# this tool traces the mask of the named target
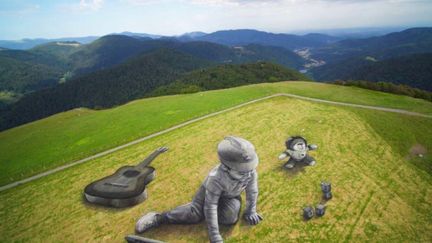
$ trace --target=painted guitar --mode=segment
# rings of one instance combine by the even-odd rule
[[[167,151],[168,147],[160,147],[140,163],[135,166],[124,166],[120,168],[113,174],[96,181],[88,185],[84,190],[85,197],[88,202],[106,206],[119,207],[126,207],[135,205],[143,201],[147,198],[146,185],[154,179],[155,175],[155,169],[149,165],[158,155]]]

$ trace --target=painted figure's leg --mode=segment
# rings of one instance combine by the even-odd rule
[[[188,203],[188,204],[183,205],[162,214],[167,222],[169,223],[176,224],[192,224],[200,222],[204,217],[203,216],[203,212],[202,207],[198,209],[197,205],[196,205],[192,203]]]
[[[306,155],[306,156],[303,161],[305,161],[303,162],[310,166],[312,166],[316,164],[316,162],[314,158],[312,156]]]
[[[232,225],[236,223],[238,221],[240,212],[241,202],[241,198],[239,197],[235,197],[237,198],[222,198],[219,200],[218,211],[218,218],[219,224],[228,225]]]
[[[196,194],[193,199],[192,202],[175,208],[172,210],[163,213],[164,218],[168,223],[177,224],[192,224],[197,223],[204,219],[203,207],[204,203],[205,195],[205,190],[204,186],[201,186]]]
[[[288,169],[292,169],[295,165],[295,160],[291,158],[286,162],[286,164],[284,166],[284,168]]]

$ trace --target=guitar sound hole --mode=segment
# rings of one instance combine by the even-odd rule
[[[135,177],[140,174],[140,172],[136,170],[127,170],[129,171],[125,171],[123,174],[124,176],[129,177]]]

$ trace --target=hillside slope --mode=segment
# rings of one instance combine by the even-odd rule
[[[246,84],[287,80],[307,80],[307,78],[296,71],[275,64],[267,63],[237,65],[223,65],[216,69],[212,69],[211,75],[201,75],[209,72],[201,69],[216,64],[173,49],[160,49],[148,54],[139,55],[120,65],[113,68],[92,73],[72,80],[52,88],[29,94],[16,103],[10,105],[0,112],[2,116],[0,120],[0,130],[10,128],[60,112],[80,107],[93,108],[107,108],[122,104],[135,99],[144,97],[176,93],[183,93],[187,90],[194,91],[233,87]],[[177,79],[189,72],[195,70],[199,70],[194,73],[200,75],[200,83],[204,82],[208,85],[197,84],[185,79],[194,78],[190,75],[171,85]],[[170,85],[166,93],[163,88],[153,92],[158,87]]]
[[[310,34],[302,36],[290,34],[277,34],[248,29],[240,29],[236,30],[226,30],[218,31],[195,38],[197,40],[207,41],[232,46],[238,45],[257,44],[271,46],[279,46],[291,50],[308,47],[317,47],[340,40],[341,38],[320,34]]]
[[[364,80],[377,82],[380,81],[391,82],[397,84],[404,84],[425,90],[432,91],[432,53],[426,53],[424,54],[415,54],[387,59],[380,61],[374,60],[370,57],[354,58],[335,63],[322,66],[312,70],[313,75],[316,80],[324,81],[343,80]]]
[[[125,103],[132,100],[143,97],[154,89],[162,85],[168,84],[186,72],[210,65],[210,63],[205,61],[177,51],[166,49],[161,49],[152,53],[139,56],[115,68],[96,72],[73,80],[49,89],[47,89],[32,93],[24,97],[16,103],[12,104],[3,111],[0,121],[0,129],[5,129],[52,115],[56,113],[61,112],[80,107],[97,108],[106,108]]]
[[[164,39],[156,40],[139,38],[121,35],[108,35],[100,38],[89,44],[81,44],[77,42],[52,42],[40,45],[28,50],[0,50],[0,92],[14,92],[20,95],[46,88],[53,87],[57,85],[96,71],[106,70],[129,61],[133,58],[164,48],[174,49],[208,61],[219,63],[231,63],[235,64],[262,61],[271,61],[292,68],[299,69],[303,67],[305,60],[293,52],[280,47],[253,45],[230,47],[214,43],[199,41],[181,42],[175,39]]]
[[[281,97],[248,106],[183,128],[95,160],[0,194],[0,215],[2,219],[0,242],[25,241],[57,242],[66,239],[71,242],[89,241],[123,242],[125,235],[133,233],[136,220],[143,214],[150,211],[164,211],[190,201],[205,176],[217,163],[216,145],[225,135],[234,134],[249,139],[256,147],[260,160],[258,168],[260,189],[257,208],[265,219],[258,226],[250,227],[243,220],[230,227],[221,227],[222,235],[227,242],[345,241],[350,242],[384,241],[428,242],[432,241],[432,197],[432,171],[429,153],[420,159],[416,148],[422,147],[430,151],[432,147],[431,132],[432,120],[382,112],[340,107]],[[90,182],[112,173],[121,166],[135,164],[156,148],[163,145],[170,147],[169,151],[158,158],[152,163],[157,172],[156,179],[147,187],[149,198],[144,202],[134,207],[123,209],[102,208],[85,203],[82,198],[83,188]],[[319,146],[318,150],[310,153],[318,160],[314,167],[298,167],[292,171],[282,170],[283,163],[276,158],[283,149],[286,136],[300,134]],[[197,225],[167,225],[148,232],[144,236],[168,242],[204,242],[208,241],[206,224],[202,223]],[[306,222],[301,219],[301,209],[308,204],[314,205],[320,201],[322,195],[319,184],[323,180],[332,181],[333,199],[328,202],[326,215]]]
[[[319,60],[323,60],[329,63],[341,61],[348,58],[363,56],[370,56],[378,60],[382,60],[395,57],[419,53],[432,53],[432,28],[426,28],[413,28],[398,32],[392,33],[382,36],[360,39],[352,39],[344,40],[313,50],[313,57]]]
[[[289,93],[335,101],[402,109],[419,112],[432,115],[432,103],[422,100],[409,97],[378,92],[352,87],[348,87],[310,82],[282,82],[284,83],[263,84],[244,86],[230,89],[210,91],[184,95],[167,96],[137,100],[115,108],[97,111],[81,108],[62,113],[6,131],[0,133],[0,186],[71,162],[97,153],[165,129],[200,116],[231,107],[247,101],[277,93]]]
[[[258,63],[253,63],[237,65],[230,65],[226,64],[193,71],[183,75],[174,82],[159,87],[152,92],[150,96],[157,96],[175,94],[196,92],[199,91],[221,89],[235,87],[244,85],[268,82],[270,83],[284,81],[306,81],[310,79],[302,74],[294,70],[284,68],[284,67],[276,64],[264,62],[256,62]]]

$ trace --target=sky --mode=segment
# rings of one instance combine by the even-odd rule
[[[432,26],[432,0],[254,0],[78,0],[42,0],[38,1],[30,0],[0,0],[0,40],[15,40],[25,38],[52,38],[65,37],[96,36],[127,31],[171,36],[196,31],[211,32],[228,29],[254,29],[276,33],[287,33],[304,30],[351,28],[365,27]]]

